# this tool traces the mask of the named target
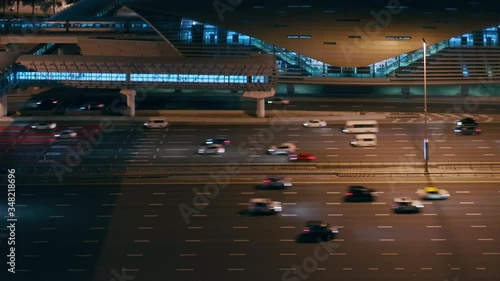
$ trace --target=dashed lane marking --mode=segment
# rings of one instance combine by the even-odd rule
[[[443,226],[435,225],[429,225],[431,226],[426,226],[426,228],[440,228]]]
[[[393,228],[393,226],[377,226],[377,228],[386,229]]]
[[[481,213],[466,213],[467,216],[481,216]]]
[[[486,225],[473,225],[469,226],[472,228],[486,228]]]
[[[453,253],[449,253],[448,252],[444,253],[436,253],[436,255],[453,255]]]
[[[491,238],[479,238],[476,240],[481,241],[492,241],[495,239]]]
[[[141,254],[128,254],[125,256],[130,257],[142,257],[145,255]]]
[[[229,253],[228,256],[246,256],[246,253]]]
[[[248,229],[248,226],[233,226],[233,229]]]
[[[181,254],[178,256],[184,257],[188,257],[197,256],[197,254]]]
[[[433,238],[435,239],[430,239],[430,241],[435,242],[442,242],[447,240],[443,238]]]

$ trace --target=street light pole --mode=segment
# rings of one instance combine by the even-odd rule
[[[428,166],[429,154],[428,140],[427,127],[427,77],[426,54],[427,50],[426,46],[426,42],[425,38],[422,38],[423,44],[423,50],[424,78],[423,76],[424,84],[424,148],[425,170],[425,175],[429,174]]]

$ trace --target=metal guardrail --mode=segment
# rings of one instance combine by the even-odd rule
[[[52,163],[40,163],[32,165],[10,164],[5,164],[0,165],[0,174],[6,174],[8,169],[16,169],[16,174],[23,176],[52,175],[69,176],[95,175],[114,176],[139,175],[156,175],[161,176],[173,174],[200,174],[223,173],[227,174],[250,173],[264,173],[297,172],[303,173],[310,172],[330,172],[332,173],[340,171],[351,173],[363,172],[373,170],[380,172],[385,169],[390,169],[390,172],[398,172],[398,169],[408,170],[419,170],[424,168],[424,162],[356,162],[334,163],[254,163],[200,164],[151,164],[147,165],[115,163],[103,164],[84,164],[73,167]],[[429,168],[443,171],[466,170],[500,170],[500,162],[429,162]]]

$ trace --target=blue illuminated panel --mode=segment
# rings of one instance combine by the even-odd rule
[[[54,72],[17,72],[17,80],[56,80],[63,81],[67,80],[78,81],[126,81],[126,74],[106,73],[84,73]]]

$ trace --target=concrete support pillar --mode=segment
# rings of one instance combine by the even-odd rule
[[[6,94],[1,97],[0,98],[0,117],[3,117],[7,115],[7,96]]]
[[[132,117],[135,117],[135,102],[136,90],[128,89],[123,89],[119,92],[127,97],[127,105],[129,110],[128,115]]]
[[[465,97],[469,95],[469,85],[461,85],[460,88],[460,92],[461,96],[464,96]]]
[[[257,99],[257,107],[256,114],[258,118],[265,118],[265,100],[264,98],[261,98]]]

